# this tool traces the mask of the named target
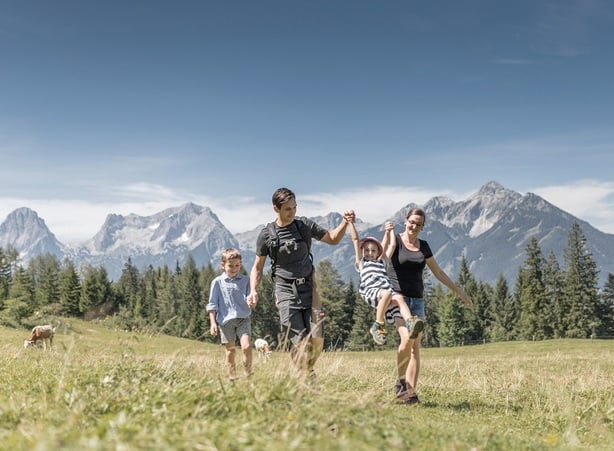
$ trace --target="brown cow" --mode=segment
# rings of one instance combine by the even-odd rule
[[[55,328],[50,325],[45,325],[41,326],[35,326],[32,330],[29,338],[24,341],[24,348],[35,346],[38,341],[42,341],[44,350],[46,350],[46,345],[47,339],[49,342],[49,346],[51,349],[53,339],[55,332]]]

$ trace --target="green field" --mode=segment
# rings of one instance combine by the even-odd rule
[[[308,385],[294,373],[287,353],[275,352],[270,360],[254,359],[254,375],[231,383],[226,380],[223,347],[166,336],[153,336],[113,330],[100,323],[69,319],[59,325],[52,351],[22,348],[29,331],[0,328],[1,357],[0,374],[0,449],[21,450],[89,449],[112,450],[357,450],[383,449],[468,450],[611,449],[614,445],[614,341],[567,340],[502,343],[467,347],[424,349],[419,391],[422,403],[414,406],[396,405],[391,394],[395,376],[394,352],[326,352],[317,364],[317,383]]]

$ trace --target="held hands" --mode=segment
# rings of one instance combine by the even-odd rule
[[[345,212],[344,210],[343,216],[344,220],[348,223],[354,223],[356,218],[356,216],[354,210],[346,210]]]
[[[394,223],[391,221],[389,220],[385,222],[384,227],[386,232],[393,231],[394,231]]]
[[[247,303],[250,309],[253,309],[257,304],[258,300],[258,296],[257,292],[253,292],[255,293],[250,293],[247,298]]]

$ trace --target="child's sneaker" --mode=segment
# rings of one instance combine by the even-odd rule
[[[414,340],[424,329],[425,324],[424,321],[416,316],[414,316],[406,321],[407,327],[410,333],[409,338]]]
[[[378,324],[380,323],[374,322],[370,329],[370,332],[373,338],[373,339],[377,345],[384,345],[386,342],[386,330],[383,325]]]

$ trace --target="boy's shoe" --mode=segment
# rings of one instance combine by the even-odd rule
[[[414,340],[424,329],[425,324],[424,321],[416,316],[414,316],[406,321],[407,327],[410,333],[409,338]]]
[[[377,345],[384,345],[386,342],[386,330],[383,325],[381,325],[376,322],[374,322],[370,329],[370,334],[372,335],[373,339]]]

